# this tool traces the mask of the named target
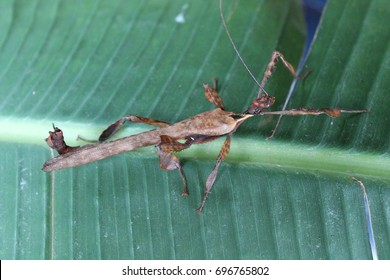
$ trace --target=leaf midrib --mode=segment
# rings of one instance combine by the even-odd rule
[[[390,157],[386,154],[378,154],[370,152],[363,152],[351,149],[345,150],[340,148],[321,146],[306,145],[295,142],[289,142],[277,140],[267,140],[260,138],[249,138],[238,135],[233,135],[231,149],[226,161],[233,163],[263,165],[311,171],[350,176],[368,176],[380,179],[389,179],[390,169]],[[51,128],[51,122],[40,120],[12,118],[0,118],[0,142],[31,144],[47,147],[44,140]],[[66,140],[69,145],[80,145],[83,143],[75,141],[79,132],[86,138],[94,139],[104,127],[94,124],[58,121],[54,123],[64,130]],[[203,145],[194,145],[190,149],[180,152],[180,157],[184,158],[214,161],[222,145],[223,138]],[[137,134],[148,129],[145,125],[132,125],[121,132],[119,136]],[[154,149],[141,149],[140,153],[154,153]]]

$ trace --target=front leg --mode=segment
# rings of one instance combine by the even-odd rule
[[[271,58],[264,73],[261,81],[261,85],[259,90],[257,98],[259,98],[264,95],[268,95],[264,90],[265,84],[266,86],[267,81],[272,75],[273,73],[276,69],[276,64],[279,60],[280,59],[284,65],[294,77],[296,79],[297,79],[301,80],[306,78],[310,73],[310,71],[306,72],[302,77],[297,76],[296,72],[294,68],[284,57],[280,52],[276,51],[275,50],[272,54]]]

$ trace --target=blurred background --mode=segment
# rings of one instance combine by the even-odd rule
[[[307,36],[308,34],[305,50],[305,54],[306,54],[314,35],[321,16],[324,7],[326,3],[326,0],[303,0],[303,4],[305,15],[305,19],[307,23]]]

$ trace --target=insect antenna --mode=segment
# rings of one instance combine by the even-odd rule
[[[265,90],[263,86],[259,83],[254,75],[249,68],[240,54],[227,27],[227,26],[224,15],[223,14],[222,1],[224,0],[220,0],[219,3],[219,7],[221,20],[224,27],[225,32],[235,52],[241,63],[245,68],[249,74],[258,86],[260,91],[266,96],[268,96],[268,94]]]

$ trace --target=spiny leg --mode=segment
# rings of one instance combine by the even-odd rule
[[[213,80],[213,87],[210,87],[207,83],[203,84],[203,86],[205,90],[205,95],[206,99],[212,103],[217,107],[223,110],[224,110],[224,107],[222,99],[218,94],[217,89],[217,80],[215,77]]]
[[[219,154],[216,161],[214,168],[208,177],[206,183],[206,190],[201,204],[199,208],[197,209],[198,213],[202,213],[205,203],[212,188],[216,178],[218,172],[219,166],[229,153],[231,140],[231,135],[233,134],[232,132],[228,134]]]
[[[279,60],[280,59],[285,67],[287,68],[294,77],[296,79],[302,80],[306,78],[311,72],[310,70],[308,71],[301,77],[298,76],[294,68],[284,57],[280,52],[276,51],[275,50],[272,54],[270,61],[267,66],[266,71],[264,72],[257,98],[259,98],[264,95],[265,97],[268,94],[264,91],[264,87],[267,81],[272,75],[272,74],[276,69],[276,64]],[[280,122],[281,118],[281,116],[280,116],[276,125],[270,137],[266,138],[268,139],[272,138]]]
[[[275,111],[271,112],[263,111],[259,106],[258,115],[278,115],[280,116],[276,125],[271,135],[266,139],[269,139],[273,137],[280,122],[281,117],[284,115],[316,115],[325,114],[329,116],[334,118],[338,117],[343,113],[362,113],[369,112],[366,110],[347,110],[335,108],[311,109],[313,108],[308,109],[304,108],[284,110],[282,111]],[[276,69],[275,65],[278,61],[280,59],[284,65],[296,79],[305,79],[310,73],[310,71],[306,72],[302,77],[298,77],[294,68],[284,57],[280,52],[274,51],[270,61],[263,76],[261,83],[261,87],[258,93],[258,97],[251,106],[256,108],[256,102],[258,102],[262,96],[267,98],[267,94],[262,89],[265,85],[268,79]]]
[[[162,127],[170,125],[170,124],[165,122],[149,118],[142,117],[133,115],[128,115],[118,120],[107,127],[101,134],[98,141],[101,142],[105,141],[111,137],[115,134],[122,128],[126,121],[133,122],[142,123],[160,127]]]
[[[276,69],[276,64],[279,60],[280,59],[285,67],[287,68],[294,77],[296,79],[303,79],[307,77],[307,75],[311,72],[307,72],[303,77],[298,77],[294,68],[284,57],[280,52],[276,51],[275,50],[272,54],[271,58],[263,75],[261,82],[261,86],[259,90],[257,98],[261,97],[263,95],[267,95],[263,90],[265,85],[267,81],[272,75],[273,73]]]
[[[187,140],[185,143],[181,143],[166,135],[162,135],[160,144],[156,146],[157,152],[159,157],[160,167],[165,170],[174,170],[178,169],[183,182],[182,196],[188,196],[188,192],[185,175],[179,160],[172,152],[177,152],[187,148],[191,146],[191,140]]]

